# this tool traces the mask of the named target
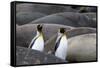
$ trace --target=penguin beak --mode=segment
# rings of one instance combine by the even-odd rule
[[[43,24],[41,24],[40,26],[42,29],[43,25]]]

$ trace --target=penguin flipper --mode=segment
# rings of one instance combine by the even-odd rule
[[[56,42],[54,50],[55,52],[59,46],[61,38],[61,36],[57,42]]]
[[[32,47],[34,43],[38,37],[35,37],[31,42],[29,46],[29,48],[33,48]]]

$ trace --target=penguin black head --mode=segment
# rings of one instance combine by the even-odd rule
[[[39,24],[38,26],[37,24],[37,30],[41,32],[42,30],[42,28],[43,26]]]
[[[65,33],[65,28],[60,28],[60,33]]]

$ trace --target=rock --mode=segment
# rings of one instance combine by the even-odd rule
[[[17,12],[25,12],[23,11],[30,12],[28,11],[33,12],[38,12],[46,14],[52,14],[62,12],[76,12],[76,10],[71,8],[70,6],[64,6],[58,5],[54,5],[40,4],[30,4],[25,3],[21,4],[17,4],[16,9]]]
[[[19,25],[27,24],[32,21],[45,16],[47,15],[42,13],[36,12],[27,12],[23,11],[25,12],[18,12],[16,15],[16,23]]]
[[[96,57],[97,57],[96,54],[96,50],[97,46],[95,45],[97,45],[96,40],[96,34],[94,33],[90,33],[92,34],[85,34],[76,36],[68,39],[68,52],[67,56],[68,54],[67,58],[69,62],[77,62],[90,61],[96,61],[97,60]]]
[[[29,23],[46,23],[50,24],[48,23],[52,24],[50,23],[54,24],[58,24],[70,26],[75,27],[91,27],[96,28],[97,24],[96,22],[85,15],[80,13],[68,12],[62,12],[64,13],[59,13],[46,16],[38,19],[31,22]]]
[[[17,46],[16,49],[16,65],[31,65],[42,64],[46,64],[59,63],[66,63],[68,62],[63,60],[59,58],[58,58],[55,56],[51,54],[46,54],[42,52],[30,49],[22,47]]]

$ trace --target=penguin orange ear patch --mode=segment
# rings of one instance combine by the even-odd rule
[[[15,67],[20,66],[32,66],[37,65],[56,64],[60,64],[65,63],[63,64],[71,63],[90,62],[95,62],[98,60],[97,57],[97,46],[98,48],[97,39],[97,13],[98,8],[97,6],[81,5],[56,4],[48,3],[44,3],[28,2],[15,1],[11,2],[11,61],[10,65]]]

